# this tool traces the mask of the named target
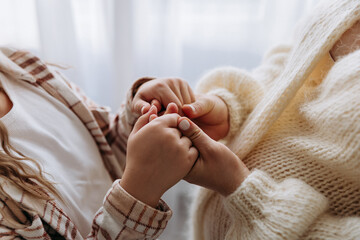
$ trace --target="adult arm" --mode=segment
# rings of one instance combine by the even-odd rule
[[[281,182],[276,182],[265,173],[259,170],[254,170],[246,179],[235,192],[225,198],[224,204],[226,209],[232,220],[232,224],[226,236],[226,239],[330,239],[358,239],[360,236],[360,217],[337,217],[328,213],[328,201],[324,196],[302,181],[295,179],[287,179]]]
[[[187,119],[180,118],[179,127],[184,135],[189,137],[199,152],[199,157],[196,164],[185,179],[190,182],[213,190],[224,196],[223,204],[231,219],[231,223],[224,239],[335,239],[360,239],[360,217],[341,217],[330,214],[327,198],[300,179],[290,178],[277,182],[264,172],[257,169],[250,173],[240,159],[221,143],[215,141],[208,136],[197,126]],[[189,124],[180,123],[186,120]]]
[[[251,72],[233,67],[225,67],[214,69],[203,77],[198,83],[196,88],[198,95],[195,103],[183,107],[184,113],[205,131],[209,135],[216,140],[223,138],[228,139],[238,132],[243,122],[252,111],[262,98],[264,91],[272,86],[281,72],[286,62],[289,53],[291,49],[289,46],[282,45],[271,50],[265,57],[262,64]]]

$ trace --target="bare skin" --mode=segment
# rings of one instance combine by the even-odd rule
[[[158,186],[158,193],[154,195],[150,194],[143,195],[147,191],[139,191],[139,185],[135,184],[137,179],[134,173],[142,169],[143,161],[147,161],[135,155],[129,163],[128,170],[123,179],[121,185],[131,194],[152,206],[156,206],[159,199],[165,191],[186,175],[185,179],[190,182],[204,186],[214,190],[226,196],[232,193],[243,181],[248,176],[249,172],[245,165],[229,150],[227,151],[226,147],[206,137],[206,135],[189,120],[184,121],[189,121],[190,127],[186,130],[182,130],[184,135],[187,136],[198,145],[201,157],[198,164],[194,166],[193,171],[189,172],[198,153],[191,145],[191,142],[187,141],[188,146],[184,147],[186,141],[178,136],[175,129],[170,129],[176,144],[169,144],[169,148],[175,145],[173,152],[181,150],[181,154],[175,154],[181,157],[172,159],[174,161],[178,160],[177,164],[171,164],[175,162],[164,161],[170,165],[164,166],[161,161],[153,161],[151,165],[156,171],[161,167],[165,168],[164,172],[169,173],[175,173],[164,176],[161,174],[150,181],[142,184],[146,190],[149,186]],[[223,111],[226,106],[221,99],[204,98],[204,99],[193,114],[196,119],[196,123],[203,127],[206,132],[210,133],[215,138],[220,138],[226,135],[229,128],[227,114],[220,114],[226,117],[219,122],[219,112]],[[342,36],[335,44],[330,52],[335,61],[346,55],[360,48],[360,20],[347,31]],[[187,87],[187,85],[178,80],[171,80],[168,84],[170,92],[176,97],[181,104],[189,104],[194,101],[191,91]],[[0,117],[2,117],[10,111],[13,105],[10,99],[2,88],[0,91]],[[143,113],[149,111],[144,118],[149,118],[151,111],[149,110],[150,104],[145,105],[141,98],[136,102],[136,95],[134,104],[137,110]],[[217,181],[213,176],[218,173],[218,169],[225,166],[231,166],[228,168],[222,169],[221,172],[226,172],[227,179],[223,181]],[[134,142],[134,153],[143,152],[138,150],[138,146],[145,146],[148,144],[138,144],[145,139],[137,138],[134,133],[131,142]],[[185,94],[176,92],[177,89],[184,86],[184,92],[189,91],[186,99],[179,99]],[[225,158],[228,160],[227,164],[220,164],[216,159],[224,157],[225,152],[228,156]],[[156,121],[165,121],[169,116],[157,120],[151,125],[144,127],[144,131],[151,127],[157,126]],[[169,170],[168,166],[175,166],[182,166],[180,173],[178,169]],[[189,115],[191,115],[192,108],[189,106],[183,109]],[[140,174],[142,177],[152,171],[147,171]],[[214,153],[223,153],[220,157]],[[190,159],[184,162],[178,159]],[[212,161],[205,161],[207,157]],[[144,179],[151,179],[152,176],[150,176]],[[179,86],[173,85],[179,82]],[[163,134],[169,134],[165,130]],[[151,85],[148,91],[152,90]],[[176,102],[176,98],[171,100]],[[152,111],[156,114],[156,109]],[[175,123],[173,127],[176,127],[176,120]],[[210,151],[207,150],[212,146]],[[175,139],[177,135],[179,139]]]
[[[10,99],[6,93],[5,93],[4,89],[0,88],[0,117],[2,117],[6,115],[11,109],[13,105]]]
[[[347,55],[348,54],[357,50],[360,49],[360,20],[359,20],[349,29],[344,33],[341,37],[334,45],[330,51],[330,53],[334,60],[336,61],[342,57]]]
[[[223,144],[212,139],[208,135],[203,132],[203,130],[189,119],[185,117],[178,118],[178,126],[182,133],[189,138],[200,154],[195,165],[193,167],[191,171],[184,179],[189,182],[215,191],[225,196],[227,196],[235,191],[250,173],[250,172],[243,162],[228,148]]]

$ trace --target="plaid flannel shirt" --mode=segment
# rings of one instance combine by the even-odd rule
[[[21,81],[26,81],[34,86],[43,88],[47,92],[73,111],[79,118],[90,132],[96,143],[102,156],[104,165],[114,181],[105,198],[103,204],[96,213],[92,222],[92,226],[86,239],[155,239],[161,234],[172,214],[167,204],[160,199],[159,206],[155,209],[135,199],[120,187],[119,181],[125,166],[127,139],[137,117],[130,110],[130,105],[134,92],[140,84],[149,79],[143,79],[134,84],[132,89],[128,92],[127,103],[122,105],[118,114],[112,115],[108,107],[100,107],[84,95],[79,88],[72,83],[67,81],[59,72],[53,70],[38,58],[30,53],[7,48],[0,48],[0,70],[5,76],[9,75]],[[0,239],[83,239],[73,222],[59,206],[56,200],[46,201],[35,198],[0,176],[0,183],[6,195],[0,194],[0,206],[3,210],[0,216]]]

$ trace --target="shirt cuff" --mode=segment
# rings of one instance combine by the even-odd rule
[[[118,180],[113,183],[112,189],[108,192],[104,202],[104,207],[112,216],[117,221],[122,223],[127,227],[148,236],[155,237],[159,236],[166,226],[168,222],[172,215],[172,211],[164,201],[160,200],[158,205],[156,209],[136,199],[124,190],[120,185],[120,180]]]

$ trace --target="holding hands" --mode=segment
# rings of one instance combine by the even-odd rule
[[[160,79],[156,79],[146,82],[139,87],[134,97],[131,107],[132,111],[140,115],[144,114],[149,110],[151,105],[156,106],[159,114],[162,115],[168,105],[173,102],[178,106],[180,116],[186,116],[191,119],[208,135],[215,140],[219,140],[225,137],[229,130],[229,124],[228,109],[224,101],[220,98],[214,95],[207,95],[203,94],[195,96],[191,88],[186,81],[176,78],[164,78]]]
[[[142,84],[133,99],[132,108],[134,112],[141,114],[133,129],[128,141],[126,168],[120,185],[134,197],[147,204],[154,207],[158,204],[160,198],[166,191],[182,179],[194,184],[214,190],[225,196],[235,191],[250,172],[239,158],[224,145],[216,141],[226,136],[229,129],[228,111],[225,102],[217,96],[199,95],[195,97],[190,87],[185,81],[178,79],[156,79]],[[194,120],[194,122],[187,118],[184,115]]]
[[[195,162],[198,156],[198,152],[189,139],[181,134],[177,127],[179,115],[171,112],[177,112],[176,104],[168,107],[166,115],[156,118],[156,107],[152,106],[149,111],[138,119],[128,140],[128,149],[126,168],[120,184],[131,195],[143,202],[155,208],[162,195],[170,188],[188,174]]]
[[[141,115],[145,113],[149,110],[151,105],[155,105],[159,113],[164,111],[168,105],[173,102],[177,105],[179,109],[185,104],[189,104],[195,101],[195,96],[192,90],[186,81],[176,78],[165,78],[161,79],[156,79],[146,82],[140,86],[135,95],[133,101],[132,108],[133,112]]]
[[[226,196],[234,192],[250,173],[244,163],[228,148],[223,144],[212,139],[201,130],[198,126],[188,119],[184,117],[180,117],[178,120],[178,126],[184,136],[188,137],[199,152],[199,156],[196,163],[189,174],[184,179],[189,182],[215,191],[225,196]]]

